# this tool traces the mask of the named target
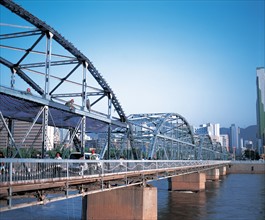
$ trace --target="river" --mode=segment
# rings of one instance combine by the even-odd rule
[[[158,220],[212,220],[265,220],[265,175],[261,174],[229,174],[218,181],[210,182],[206,182],[206,190],[198,193],[187,192],[183,193],[175,191],[172,192],[168,191],[167,180],[162,180],[153,182],[154,186],[158,187]],[[0,220],[6,220],[81,220],[81,198],[76,198],[39,206],[37,206],[0,213]]]

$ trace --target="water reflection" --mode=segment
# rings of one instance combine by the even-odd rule
[[[218,181],[206,182],[206,190],[196,193],[182,193],[175,191],[171,192],[167,190],[167,182],[160,183],[164,187],[161,189],[158,184],[158,202],[159,206],[158,211],[158,220],[165,220],[172,219],[176,220],[180,219],[201,220],[224,220],[222,219],[231,220],[265,220],[265,175],[234,174],[222,178]]]
[[[180,219],[189,220],[224,220],[265,220],[265,175],[241,174],[232,174],[221,179],[220,181],[206,182],[206,187],[205,191],[194,193],[182,193],[175,191],[172,192],[168,191],[168,185],[167,180],[163,180],[152,182],[154,186],[158,187],[158,220],[176,220]],[[81,211],[82,207],[81,198],[74,198],[76,199],[71,199],[39,206],[35,206],[8,212],[4,212],[0,213],[0,220],[32,220],[36,219],[41,220],[66,220],[81,220]]]

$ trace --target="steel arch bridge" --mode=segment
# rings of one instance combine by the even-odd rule
[[[194,137],[196,146],[197,146],[195,153],[196,156],[197,154],[197,159],[201,159],[204,160],[208,159],[213,160],[224,160],[228,158],[228,152],[226,148],[219,143],[221,142],[213,141],[210,135],[206,134],[204,135],[195,135]]]
[[[34,126],[40,125],[39,133],[27,145],[33,147],[38,135],[41,139],[42,157],[49,148],[48,128],[67,129],[69,138],[63,140],[62,146],[69,146],[81,152],[94,147],[103,159],[118,159],[122,157],[129,159],[165,159],[169,160],[182,159],[226,159],[227,152],[219,145],[212,142],[210,137],[198,137],[194,135],[191,127],[185,118],[175,113],[134,114],[127,117],[116,95],[105,79],[94,66],[90,60],[71,43],[50,26],[36,17],[14,2],[9,0],[1,0],[0,3],[4,13],[12,13],[16,17],[15,21],[19,21],[19,25],[10,24],[8,20],[1,24],[0,43],[1,52],[0,63],[1,67],[0,90],[0,129],[1,141],[5,140],[3,146],[15,148],[15,152],[12,156],[20,156],[20,149],[25,147]],[[17,140],[13,127],[16,120],[32,123],[30,127],[23,134],[21,140]],[[72,109],[64,105],[70,99],[74,99],[74,105]],[[28,87],[32,92],[25,91]]]
[[[138,157],[142,157],[150,159],[190,159],[191,155],[194,155],[195,149],[195,144],[191,128],[186,119],[179,115],[175,113],[159,113],[157,114],[136,114],[128,116],[128,120],[132,127],[133,133],[134,147],[138,146],[137,147],[138,151]]]

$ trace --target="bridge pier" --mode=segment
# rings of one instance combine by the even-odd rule
[[[219,170],[220,169],[209,169],[211,170],[207,170],[206,173],[206,180],[210,180],[214,181],[219,180],[220,175]]]
[[[219,170],[219,175],[221,176],[225,176],[227,172],[226,171],[226,166],[222,167],[220,167]]]
[[[183,191],[200,191],[205,190],[206,174],[204,173],[194,173],[190,174],[172,177],[168,179],[169,183],[169,190],[174,191],[174,190]]]
[[[98,219],[105,220],[131,220],[135,219],[140,220],[157,220],[157,188],[153,187],[124,187],[126,188],[117,189],[88,195],[83,198],[82,211],[82,220]]]

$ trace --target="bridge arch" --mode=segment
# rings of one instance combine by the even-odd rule
[[[212,139],[210,135],[206,134],[202,135],[196,135],[194,136],[196,145],[197,146],[196,151],[196,157],[197,159],[208,160],[220,160],[227,159],[228,157],[228,153],[225,147],[221,145],[221,143],[217,141]]]
[[[14,2],[9,0],[0,1],[1,8],[4,7],[3,12],[9,16],[3,16],[0,38],[1,40],[1,55],[0,59],[1,73],[0,98],[6,104],[0,106],[0,125],[4,127],[4,131],[0,131],[2,140],[6,143],[5,146],[14,148],[15,153],[10,155],[20,154],[20,149],[27,141],[34,146],[37,141],[28,141],[29,134],[36,123],[42,127],[42,134],[36,135],[36,139],[43,139],[38,142],[38,148],[42,147],[42,156],[44,156],[46,150],[51,149],[47,135],[49,126],[70,131],[68,143],[66,145],[81,152],[86,148],[98,146],[98,153],[101,153],[103,158],[111,143],[111,134],[119,127],[123,130],[127,130],[126,115],[116,95],[106,80],[85,55],[53,28]],[[9,139],[13,132],[11,128],[17,121],[34,124],[24,133],[23,141],[12,139],[12,143]],[[86,136],[97,133],[97,141],[91,140],[87,145]],[[16,16],[15,20],[18,24],[10,24],[10,16]],[[75,104],[69,108],[67,103],[73,99]],[[65,145],[61,141],[60,145]]]
[[[126,153],[128,159],[140,159],[144,158],[157,159],[197,159],[201,158],[206,159],[214,158],[214,150],[221,150],[220,146],[215,148],[209,137],[205,137],[197,141],[189,124],[185,118],[176,113],[133,114],[127,117],[115,94],[105,79],[94,66],[91,61],[72,44],[54,29],[12,1],[8,0],[0,0],[1,5],[33,26],[30,30],[13,32],[0,35],[1,43],[0,48],[9,52],[1,54],[0,60],[1,68],[1,76],[8,75],[3,73],[9,72],[11,77],[7,80],[11,83],[10,87],[2,86],[2,82],[8,77],[1,78],[0,97],[7,105],[0,105],[0,120],[8,131],[9,127],[4,120],[22,120],[28,122],[35,122],[43,125],[43,131],[47,132],[48,124],[57,127],[71,129],[73,134],[70,139],[80,145],[79,149],[83,149],[85,145],[84,134],[92,134],[100,138],[90,142],[92,147],[97,146],[102,157],[109,158],[111,149],[115,158]],[[19,76],[25,87],[24,90],[17,90],[15,75]],[[74,98],[78,101],[74,104],[75,109],[69,109],[65,105],[68,100]],[[25,93],[26,86],[32,89],[32,94]],[[21,106],[26,103],[28,107],[21,111]],[[79,132],[81,140],[77,140],[75,136]],[[47,134],[43,134],[43,139],[47,138]],[[197,144],[201,144],[201,153]],[[56,68],[63,67],[63,72]],[[23,40],[22,45],[19,39]],[[36,79],[36,75],[41,77]],[[77,81],[72,80],[77,77]],[[10,51],[14,52],[13,56]],[[99,106],[99,110],[95,107]],[[47,143],[46,139],[43,143]]]
[[[128,122],[131,124],[134,143],[134,147],[137,152],[138,158],[153,159],[166,159],[170,160],[177,159],[194,159],[195,145],[193,134],[191,127],[188,123],[186,119],[180,115],[176,113],[152,113],[150,114],[133,114],[128,117]]]
[[[105,99],[106,105],[106,114],[110,115],[111,107],[114,107],[115,111],[121,122],[126,122],[126,115],[117,97],[106,80],[95,67],[89,59],[85,55],[53,28],[14,2],[9,0],[1,0],[0,4],[35,27],[25,31],[18,28],[18,32],[7,33],[1,35],[2,48],[9,52],[3,53],[0,59],[0,63],[10,69],[13,79],[15,72],[23,81],[23,83],[33,89],[36,94],[53,101],[61,103],[66,103],[65,98],[74,98],[79,101],[77,103],[82,110],[86,109],[86,102],[89,97],[92,110],[101,101]],[[40,75],[45,78],[45,85],[38,80],[35,79],[32,73]],[[21,44],[18,39],[24,38],[24,48],[19,47]],[[10,54],[10,51],[17,51],[21,52],[11,56],[3,56]],[[65,68],[62,74],[55,68],[59,66]],[[86,78],[92,76],[96,84],[92,83]],[[78,92],[71,88],[78,84]],[[72,77],[76,77],[81,81],[73,81]],[[52,76],[53,70],[57,73]],[[69,91],[69,82],[70,88],[74,91]],[[4,31],[4,27],[0,29]],[[14,83],[11,87],[15,87]]]

